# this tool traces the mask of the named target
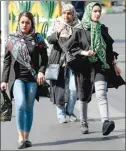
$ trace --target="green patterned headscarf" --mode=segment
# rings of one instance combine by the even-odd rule
[[[96,62],[98,59],[98,57],[103,64],[103,68],[108,69],[109,67],[109,66],[106,61],[106,45],[103,38],[101,34],[101,24],[98,20],[95,24],[91,19],[91,16],[93,7],[96,3],[97,5],[97,2],[92,2],[90,3],[86,6],[84,15],[82,19],[82,24],[85,30],[90,29],[91,31],[91,47],[90,49],[95,51],[96,53],[97,54],[93,56],[89,56],[89,61],[92,62]],[[101,6],[99,3],[98,4]]]

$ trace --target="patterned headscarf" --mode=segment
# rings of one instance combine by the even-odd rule
[[[10,33],[7,39],[5,44],[6,44],[5,46],[7,50],[11,52],[12,56],[16,59],[15,60],[21,64],[26,67],[31,71],[32,70],[31,63],[31,59],[27,45],[27,44],[32,45],[36,46],[35,45],[35,41],[34,37],[35,33],[35,29],[33,26],[31,29],[29,33],[30,34],[25,35],[22,33],[20,28],[19,23],[17,29],[16,33]],[[33,71],[31,72],[36,72],[34,71]]]
[[[97,2],[92,2],[90,3],[86,6],[84,15],[82,19],[82,24],[85,30],[86,30],[90,29],[91,31],[91,49],[95,51],[96,53],[96,55],[94,56],[90,56],[89,59],[90,62],[96,62],[98,59],[98,57],[103,64],[103,68],[108,69],[109,67],[109,66],[106,61],[106,45],[103,38],[101,34],[101,24],[98,20],[95,24],[91,19],[92,10],[94,6],[95,5],[98,3],[100,7],[101,5]]]
[[[60,36],[61,37],[66,37],[66,38],[70,37],[70,34],[71,36],[73,32],[73,28],[79,21],[77,17],[77,16],[74,6],[71,4],[64,4],[62,7],[62,13],[65,11],[72,11],[72,15],[73,17],[72,21],[68,23],[64,22],[63,18],[61,16],[59,17],[55,20],[51,30],[51,33],[50,34],[57,31],[57,29],[62,25],[60,24],[65,24],[66,25],[64,29],[61,31]]]

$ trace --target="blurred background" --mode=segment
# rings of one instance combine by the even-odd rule
[[[1,16],[0,21],[0,26],[1,24],[0,31],[0,44],[2,38],[3,42],[4,45],[4,40],[5,40],[9,32],[15,32],[17,28],[18,20],[17,21],[19,13],[23,11],[28,11],[32,12],[35,18],[36,28],[36,32],[40,32],[45,39],[49,27],[52,21],[57,17],[61,15],[61,13],[62,5],[65,3],[71,3],[74,5],[77,12],[77,14],[80,20],[81,20],[84,12],[85,7],[88,3],[92,1],[93,0],[83,1],[79,1],[61,0],[49,1],[42,0],[44,1],[0,1]],[[102,5],[103,6],[102,13],[105,14],[114,14],[121,13],[125,12],[126,4],[126,0],[98,0]],[[4,52],[2,51],[5,49],[1,49],[1,54],[2,56]]]

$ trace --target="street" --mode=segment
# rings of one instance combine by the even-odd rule
[[[115,121],[115,129],[110,135],[106,136],[102,136],[102,125],[98,105],[95,94],[93,94],[92,100],[89,104],[88,116],[89,118],[89,134],[81,134],[79,120],[76,122],[69,122],[65,124],[59,124],[56,115],[56,107],[50,102],[49,98],[41,98],[39,102],[35,101],[34,112],[34,118],[33,125],[30,136],[33,146],[24,150],[125,150],[125,86],[122,86],[117,89],[108,89],[109,111],[111,120]],[[109,27],[109,31],[111,35],[115,41],[114,46],[114,51],[120,54],[118,60],[118,64],[121,70],[121,75],[125,80],[125,13],[119,14],[103,14],[101,18],[102,23]],[[17,150],[17,142],[18,138],[16,129],[15,114],[15,106],[13,101],[13,107],[12,122],[1,122],[1,150]],[[78,100],[75,107],[75,113],[79,119],[79,113]]]

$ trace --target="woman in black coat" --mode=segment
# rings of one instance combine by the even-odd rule
[[[21,149],[26,147],[30,147],[32,145],[30,141],[28,139],[32,124],[33,118],[33,111],[35,96],[38,100],[39,98],[38,91],[38,85],[43,85],[44,81],[44,74],[48,60],[47,52],[45,43],[43,39],[39,33],[36,34],[35,31],[34,17],[33,16],[30,12],[22,12],[19,16],[18,24],[18,28],[16,32],[16,33],[9,34],[8,38],[7,38],[5,50],[4,65],[3,70],[1,87],[2,91],[7,89],[7,84],[8,82],[10,93],[11,99],[14,98],[16,107],[16,123],[19,137],[18,144],[18,148]]]
[[[113,50],[112,45],[114,41],[111,37],[108,32],[108,28],[104,25],[100,24],[99,20],[101,13],[101,5],[98,3],[92,2],[87,5],[82,21],[82,23],[77,25],[71,37],[66,43],[64,43],[63,47],[72,54],[74,58],[77,58],[75,60],[70,63],[69,64],[76,74],[76,71],[80,69],[80,64],[77,64],[80,62],[82,55],[84,60],[88,60],[89,64],[92,65],[92,72],[91,81],[94,82],[95,90],[97,99],[98,99],[101,117],[103,125],[102,131],[103,135],[108,135],[114,129],[115,125],[113,121],[109,121],[108,109],[107,90],[107,84],[109,88],[110,87],[114,87],[117,88],[121,85],[125,83],[121,77],[120,74],[120,70],[116,64],[115,59],[117,57],[117,53],[113,52]],[[80,111],[81,131],[83,134],[88,133],[87,112],[87,103],[89,103],[85,100],[80,99],[82,97],[79,97],[80,100]],[[84,72],[87,72],[84,68],[85,65],[83,63],[83,68]],[[82,89],[78,89],[79,95],[82,90]],[[80,50],[80,54],[75,55]],[[84,86],[88,88],[88,83]],[[84,48],[88,47],[88,51]],[[82,84],[82,88],[84,87]],[[76,69],[75,67],[76,64]]]

